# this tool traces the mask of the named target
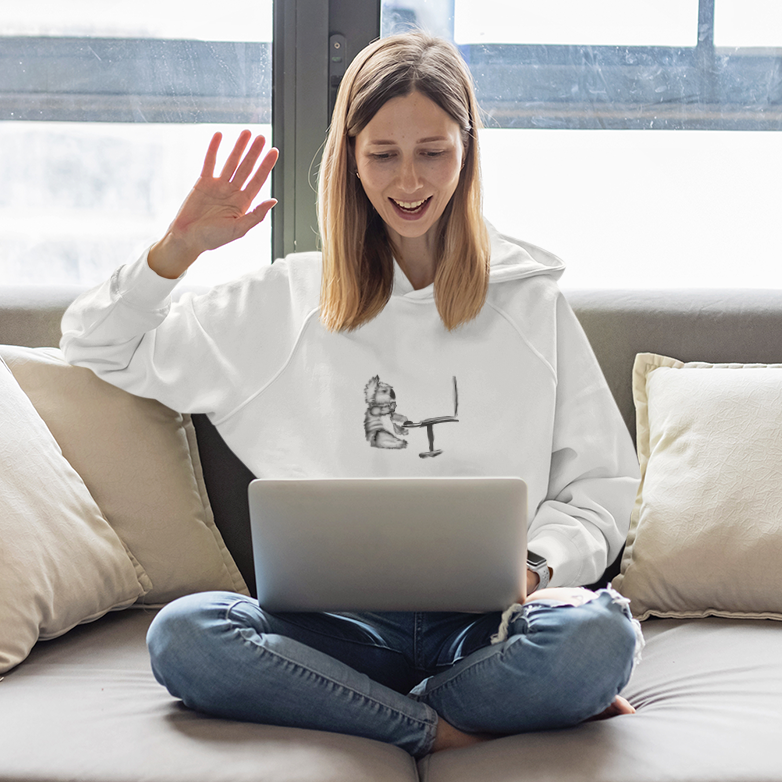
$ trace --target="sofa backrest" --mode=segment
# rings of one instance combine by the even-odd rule
[[[8,344],[32,347],[51,347],[59,344],[60,330],[60,321],[67,306],[82,292],[83,288],[72,286],[0,286],[0,344]]]
[[[632,396],[632,369],[636,353],[646,352],[662,354],[685,362],[696,361],[715,363],[782,363],[782,290],[705,290],[620,290],[566,291],[566,295],[587,334],[629,430],[635,440],[635,417]]]

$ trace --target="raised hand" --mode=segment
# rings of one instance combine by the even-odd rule
[[[217,153],[222,139],[220,132],[214,135],[209,145],[200,177],[185,200],[163,239],[151,248],[148,258],[149,266],[161,276],[173,279],[180,276],[204,251],[214,249],[242,237],[263,220],[271,208],[277,203],[275,199],[266,200],[250,211],[251,206],[276,163],[278,152],[274,147],[266,153],[257,169],[255,168],[265,145],[265,138],[256,136],[245,155],[245,150],[252,134],[246,130],[241,132],[219,175],[214,177]]]

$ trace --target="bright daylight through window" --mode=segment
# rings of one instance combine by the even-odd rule
[[[564,287],[782,287],[782,247],[777,234],[782,207],[782,4],[776,0],[473,0],[383,0],[383,34],[417,24],[456,42],[471,67],[487,128],[481,134],[487,218],[502,230],[560,254],[569,267],[563,279]]]
[[[74,283],[85,287],[102,281],[113,269],[139,255],[144,248],[161,236],[197,176],[208,141],[217,128],[232,138],[244,127],[271,136],[271,70],[272,0],[234,0],[230,15],[218,4],[195,7],[183,0],[136,0],[132,6],[100,0],[41,0],[35,3],[5,3],[0,11],[0,58],[4,84],[0,98],[0,177],[5,184],[0,197],[0,284]],[[270,228],[265,223],[239,246],[229,246],[195,267],[187,277],[190,284],[205,284],[240,274],[271,260]]]
[[[782,1],[766,0],[381,0],[381,35],[417,25],[455,42],[473,73],[486,127],[481,133],[487,218],[502,230],[553,251],[568,264],[563,287],[782,287],[782,247],[778,239],[782,164]],[[0,282],[95,284],[159,237],[198,174],[208,139],[217,128],[233,139],[242,126],[271,136],[272,76],[272,0],[235,0],[228,15],[219,4],[195,6],[182,0],[136,0],[131,14],[126,5],[102,0],[41,0],[34,4],[6,3],[0,13],[0,177]],[[276,216],[297,217],[300,201],[315,200],[311,187],[325,124],[307,102],[293,127],[305,126],[315,142],[303,154],[281,139],[283,160],[293,169]],[[188,274],[190,284],[213,284],[272,261],[269,220],[241,242],[218,250]],[[310,100],[325,89],[322,63],[300,59],[295,84],[306,84]],[[330,12],[317,5],[320,21],[308,21],[310,41],[345,31],[326,29]],[[316,245],[315,216],[308,216],[297,242],[300,250]],[[352,11],[372,18],[373,2],[351,5]],[[313,173],[303,186],[299,171]],[[283,129],[295,136],[286,115]]]

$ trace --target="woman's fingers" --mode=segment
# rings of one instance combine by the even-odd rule
[[[263,202],[251,212],[251,213],[258,223],[262,222],[270,210],[278,203],[276,199],[270,199]]]
[[[258,194],[266,181],[276,162],[279,156],[279,152],[276,148],[272,147],[263,159],[258,169],[246,186],[245,192],[251,203]]]
[[[222,138],[222,133],[215,133],[209,144],[205,158],[200,182],[196,189],[205,197],[219,203],[232,204],[231,208],[239,207],[242,211],[248,209],[259,193],[265,183],[279,156],[278,150],[273,148],[268,151],[255,170],[266,144],[264,136],[256,136],[248,150],[247,145],[252,135],[249,130],[242,130],[218,177],[214,177],[217,156]],[[272,198],[246,214],[251,227],[261,221],[276,202]],[[198,206],[195,201],[190,207]],[[187,200],[183,208],[189,204]]]
[[[248,142],[252,134],[249,130],[243,130],[239,136],[221,171],[220,178],[230,182],[236,171]]]
[[[267,179],[279,156],[278,149],[272,148],[266,154],[254,175],[253,171],[263,151],[266,141],[264,137],[259,135],[253,141],[248,151],[243,153],[252,134],[249,130],[244,130],[240,134],[221,171],[220,179],[230,181],[237,189],[242,189],[245,184],[244,193],[250,202],[257,196]],[[223,134],[216,133],[209,144],[202,171],[202,178],[213,178],[217,154]]]
[[[220,132],[216,132],[213,136],[208,147],[203,166],[201,176],[205,178],[212,178],[214,175],[214,171],[216,163],[217,152],[222,139],[222,135]]]
[[[277,202],[276,198],[265,201],[242,217],[238,234],[236,238],[240,238],[247,234],[250,230],[263,221],[270,210]]]
[[[564,604],[568,604],[574,606],[579,606],[597,597],[596,593],[583,587],[548,587],[544,589],[535,591],[526,597],[526,603],[533,602],[537,600],[553,600]]]
[[[251,174],[258,160],[265,145],[265,138],[262,136],[257,136],[254,140],[247,153],[241,161],[232,178],[231,182],[238,187],[242,187]]]

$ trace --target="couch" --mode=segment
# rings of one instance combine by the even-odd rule
[[[166,465],[156,463],[158,425],[175,432],[171,447],[189,455],[184,505],[193,504],[201,541],[222,564],[206,580],[253,590],[245,488],[251,477],[203,415],[190,418],[121,400],[87,401],[104,392],[80,373],[72,384],[54,352],[27,350],[58,344],[60,316],[77,289],[0,287],[0,344],[18,346],[0,351],[27,395],[101,508],[93,524],[131,551],[140,548],[114,601],[52,629],[44,609],[32,631],[51,640],[30,641],[0,681],[0,782],[151,782],[334,781],[521,782],[782,782],[782,582],[782,520],[780,450],[782,427],[782,364],[782,291],[570,291],[566,293],[587,333],[630,431],[637,436],[644,477],[625,554],[604,576],[628,596],[641,621],[647,645],[624,693],[638,713],[561,730],[506,737],[465,749],[439,753],[417,762],[396,747],[355,737],[214,719],[185,709],[153,680],[145,647],[145,632],[159,605],[181,590],[196,589],[203,567],[188,560],[188,531],[184,526],[150,554],[144,549],[159,531],[154,520],[123,519],[124,505],[159,506]],[[0,571],[0,601],[9,611],[28,598],[38,611],[36,594],[9,599],[9,582]],[[103,446],[113,426],[125,460],[118,468]],[[176,569],[184,581],[150,592],[142,570],[159,585]],[[78,419],[87,430],[75,446],[66,428]],[[41,545],[42,562],[53,552],[33,531],[29,546]],[[47,403],[52,388],[72,396],[60,405]],[[67,587],[51,587],[50,599],[57,602]],[[129,495],[120,503],[113,498],[130,483]],[[0,648],[10,628],[0,623]]]

